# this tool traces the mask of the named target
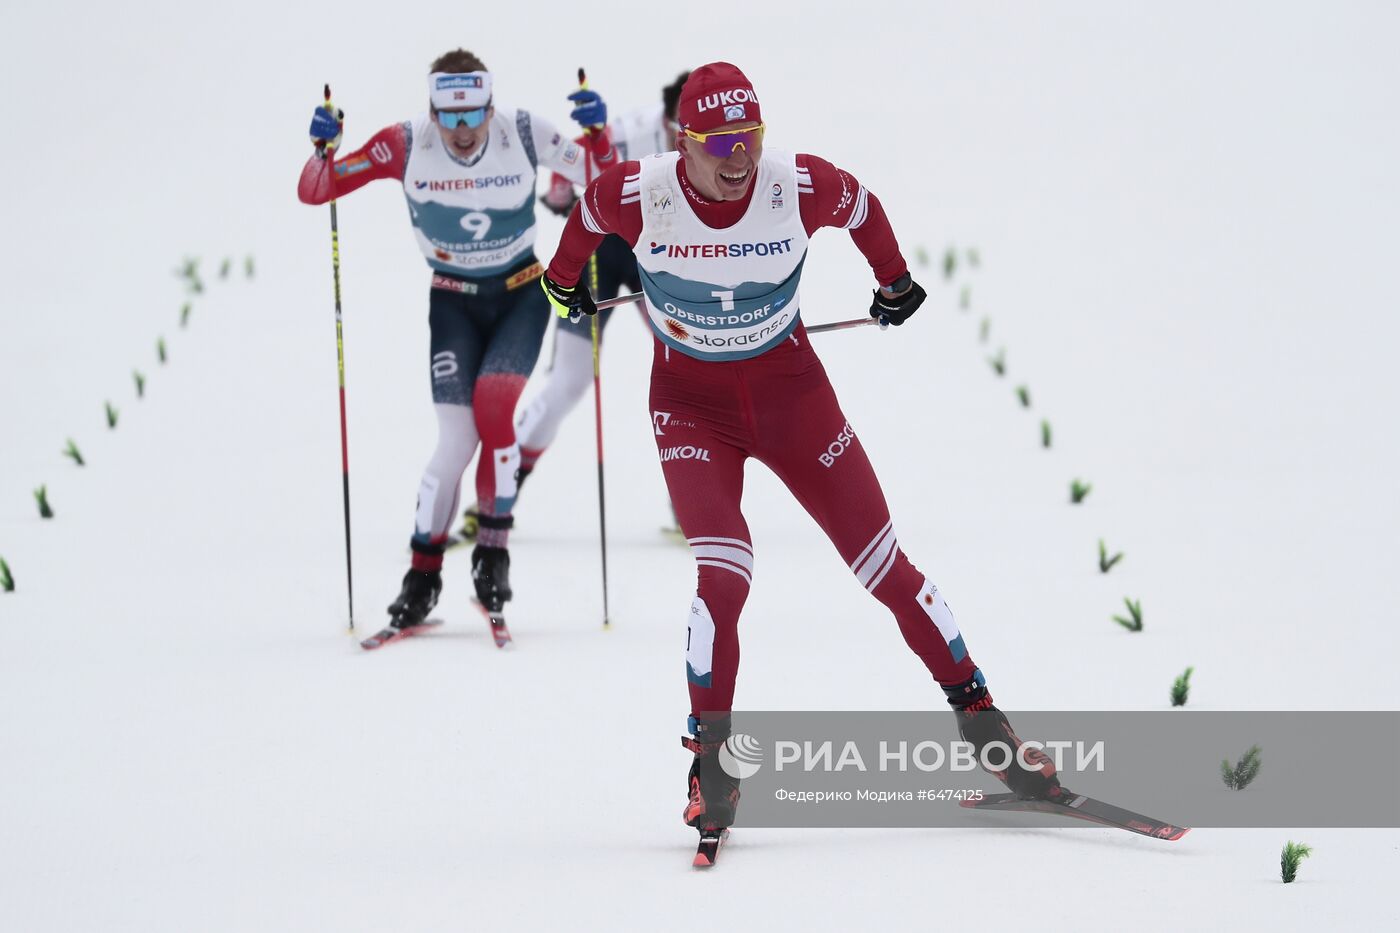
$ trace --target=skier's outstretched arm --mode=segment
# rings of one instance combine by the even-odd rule
[[[325,108],[318,108],[312,123],[312,136],[319,144],[303,168],[298,185],[298,199],[306,204],[319,205],[344,196],[373,180],[384,178],[403,179],[412,132],[410,123],[395,124],[378,131],[362,148],[340,157],[333,144],[338,142],[343,121],[325,118],[330,114]]]

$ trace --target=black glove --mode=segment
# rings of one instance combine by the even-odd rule
[[[891,292],[902,292],[893,298],[887,297],[879,289],[874,292],[869,315],[880,320],[882,324],[886,323],[900,326],[918,309],[927,296],[925,290],[906,273],[888,287]]]
[[[597,313],[597,308],[589,291],[581,282],[571,286],[564,286],[551,280],[547,273],[541,277],[542,287],[559,317],[566,317],[576,322],[582,314],[593,315]]]

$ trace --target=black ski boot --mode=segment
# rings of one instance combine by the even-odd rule
[[[740,796],[740,779],[727,773],[722,766],[719,753],[730,733],[732,719],[727,715],[721,719],[709,722],[692,720],[693,736],[682,736],[682,745],[694,754],[687,781],[688,801],[682,813],[685,824],[695,827],[703,834],[723,831],[734,823]]]
[[[442,587],[440,571],[422,571],[411,569],[404,576],[400,594],[388,608],[391,619],[390,626],[401,630],[423,623],[437,603]]]
[[[993,742],[1003,743],[1011,753],[1010,765],[1003,771],[987,770],[1021,799],[1058,800],[1063,792],[1052,760],[1039,749],[1027,747],[1014,732],[1005,714],[995,707],[979,672],[970,681],[953,687],[943,687],[954,709],[960,734],[965,741],[972,745],[978,762],[983,763],[983,750]],[[1001,761],[1006,755],[998,749],[991,753],[992,760]]]
[[[509,553],[505,547],[491,547],[477,544],[472,553],[472,574],[478,599],[489,613],[498,614],[512,597],[509,579]],[[490,516],[482,516],[483,524]]]

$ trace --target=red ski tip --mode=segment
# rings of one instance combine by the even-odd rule
[[[726,828],[719,831],[717,835],[702,834],[697,850],[692,862],[692,868],[707,869],[714,866],[720,849],[729,836],[729,830]]]
[[[503,616],[491,613],[477,598],[473,597],[471,602],[482,614],[488,623],[496,647],[500,649],[507,649],[513,647],[513,639]]]

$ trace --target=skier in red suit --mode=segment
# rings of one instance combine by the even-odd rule
[[[878,285],[869,313],[884,323],[900,326],[918,309],[926,293],[912,278],[879,200],[850,174],[815,156],[764,151],[760,99],[738,67],[720,61],[694,70],[680,94],[677,151],[619,164],[588,185],[541,283],[560,314],[596,313],[592,298],[578,281],[588,258],[605,234],[617,234],[634,247],[655,341],[650,398],[656,441],[671,498],[697,563],[698,586],[690,611],[687,651],[691,735],[682,741],[693,753],[684,818],[704,834],[732,824],[738,800],[738,780],[719,767],[717,751],[728,736],[739,657],[738,624],[756,562],[740,503],[745,460],[753,457],[773,470],[826,533],[861,585],[891,611],[908,645],[944,690],[964,737],[979,749],[998,739],[1020,753],[1000,778],[1023,797],[1055,797],[1060,787],[1050,759],[1020,741],[995,705],[941,592],[901,550],[877,476],[853,427],[847,421],[800,320],[799,281],[809,237],[822,227],[845,228],[868,261]]]

